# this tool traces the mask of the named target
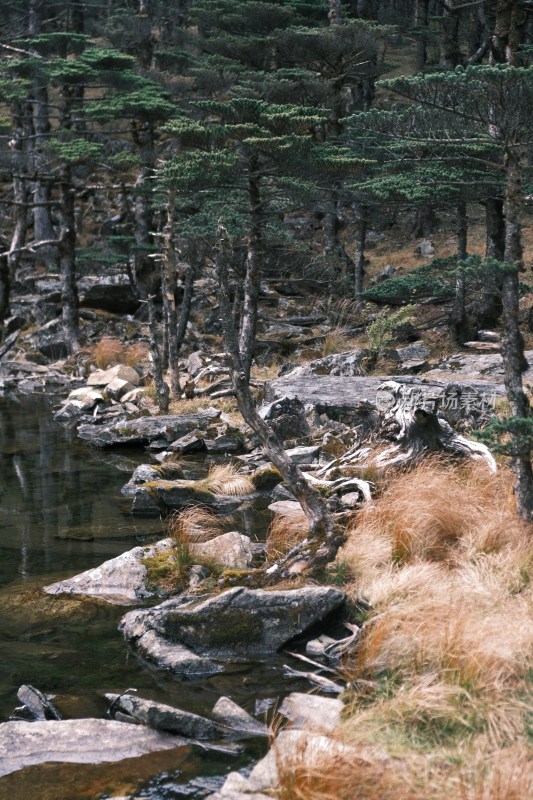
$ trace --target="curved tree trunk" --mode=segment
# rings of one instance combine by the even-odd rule
[[[324,501],[316,490],[312,488],[299,468],[287,455],[274,431],[258,414],[249,386],[249,380],[243,367],[236,332],[232,321],[231,306],[228,290],[229,286],[225,247],[225,232],[220,231],[216,261],[225,343],[230,359],[230,376],[235,394],[242,416],[258,437],[269,458],[282,475],[285,482],[300,503],[309,523],[310,532],[307,538],[286,556],[266,570],[258,570],[254,575],[255,584],[279,579],[304,571],[316,571],[334,559],[338,549],[344,540],[344,535],[335,523]]]

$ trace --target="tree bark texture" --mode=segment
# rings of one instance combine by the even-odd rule
[[[239,348],[241,363],[241,368],[247,381],[249,381],[252,361],[253,349],[257,323],[257,309],[261,278],[261,268],[263,241],[263,217],[258,158],[253,155],[248,157],[248,191],[250,228],[249,228],[242,314],[240,323],[239,342]]]
[[[148,294],[146,301],[148,309],[148,313],[150,333],[150,352],[154,375],[154,380],[157,398],[160,411],[164,414],[168,412],[169,404],[169,388],[164,379],[161,352],[159,344],[159,340],[154,301],[154,296]]]
[[[60,201],[59,208],[60,225],[59,232],[59,260],[61,281],[62,321],[66,345],[71,352],[76,352],[80,349],[79,336],[79,329],[78,298],[76,274],[76,230],[75,207],[75,194],[72,184],[70,167],[64,163],[61,169]]]
[[[468,338],[469,332],[468,320],[466,310],[466,277],[463,269],[458,268],[455,281],[455,294],[451,317],[452,328],[455,341],[459,344],[463,344]],[[457,252],[458,260],[464,260],[467,256],[468,223],[466,202],[460,202],[457,207]]]
[[[523,269],[523,255],[520,218],[522,202],[521,175],[520,161],[515,149],[510,147],[506,155],[506,189],[504,210],[505,216],[505,261],[507,265],[515,265],[515,269],[505,268],[502,282],[503,321],[502,354],[504,369],[504,381],[512,417],[527,418],[531,416],[530,404],[523,387],[522,375],[528,366],[524,353],[524,342],[519,325],[519,274]],[[525,520],[533,520],[533,472],[530,449],[511,458],[511,464],[515,477],[515,496],[518,514]]]
[[[231,307],[228,290],[229,285],[224,232],[219,231],[219,244],[216,260],[225,343],[230,359],[230,375],[235,394],[242,416],[258,437],[269,458],[282,475],[285,482],[300,503],[305,514],[309,521],[310,531],[307,539],[287,556],[268,570],[268,575],[280,578],[296,573],[304,569],[312,571],[322,567],[333,559],[344,538],[341,532],[334,523],[331,515],[319,493],[311,487],[299,468],[287,455],[274,431],[258,414],[249,386],[249,381],[243,368],[236,332],[232,322]]]
[[[166,337],[168,352],[170,391],[175,398],[181,394],[181,389],[179,373],[179,356],[177,336],[177,315],[175,294],[176,290],[176,256],[174,238],[174,196],[170,191],[167,201],[167,220],[163,234],[163,254],[161,262],[162,274],[162,288],[164,315],[164,322],[167,332]]]

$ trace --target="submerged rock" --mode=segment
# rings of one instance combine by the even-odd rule
[[[172,539],[165,539],[149,547],[137,547],[103,563],[98,567],[86,571],[71,578],[48,585],[43,588],[45,592],[52,595],[65,594],[84,595],[120,605],[127,605],[139,602],[154,595],[146,589],[147,568],[142,561],[159,553],[170,552],[172,545]]]
[[[82,764],[96,764],[132,758],[153,752],[187,746],[186,740],[142,726],[131,725],[112,720],[92,719],[71,719],[73,720],[28,722],[18,721],[0,723],[0,777],[29,766],[50,762],[64,762]]]
[[[207,599],[184,597],[169,600],[156,607],[131,611],[123,617],[120,627],[126,639],[136,646],[144,656],[157,663],[160,667],[187,674],[213,670],[214,661],[272,654],[293,638],[329,614],[344,602],[344,592],[332,587],[317,586],[291,590],[255,590],[238,587]],[[194,658],[203,659],[203,663],[194,663]],[[206,657],[212,660],[210,664],[205,662]]]
[[[155,729],[173,733],[189,738],[200,739],[218,738],[229,733],[228,729],[219,724],[201,716],[158,702],[141,698],[131,694],[105,694],[106,699],[110,702],[110,712],[119,711],[130,716],[133,721],[137,721]]]

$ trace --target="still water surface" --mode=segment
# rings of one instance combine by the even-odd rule
[[[122,497],[119,491],[137,464],[148,461],[146,454],[129,451],[101,452],[90,448],[69,431],[52,422],[51,407],[42,399],[0,400],[0,721],[6,720],[18,704],[16,693],[21,683],[29,683],[56,697],[54,701],[64,717],[105,717],[106,707],[102,694],[135,687],[141,695],[207,715],[219,696],[227,694],[253,712],[256,699],[276,697],[289,690],[280,676],[281,656],[259,664],[233,664],[222,674],[199,682],[182,682],[141,664],[128,649],[116,628],[125,609],[90,600],[47,596],[42,591],[43,585],[93,567],[136,545],[154,541],[162,535],[160,520],[137,520],[130,515],[130,502]],[[239,768],[260,755],[262,745],[251,744],[240,758],[208,754],[201,756],[187,749],[148,756],[114,765],[84,766],[51,764],[24,770],[0,779],[0,797],[15,800],[84,800],[131,794],[157,800],[203,797],[212,778]],[[248,534],[264,529],[264,516],[242,520]],[[199,465],[191,462],[191,474],[198,473]],[[290,690],[302,689],[291,683]]]

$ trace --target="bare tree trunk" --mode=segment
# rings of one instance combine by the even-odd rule
[[[453,69],[461,63],[461,52],[459,44],[459,33],[461,17],[461,12],[454,7],[453,0],[449,0],[443,5],[442,12],[442,34],[440,46],[440,53],[439,66],[448,69]]]
[[[531,416],[531,410],[528,399],[523,387],[522,375],[528,366],[524,353],[524,342],[519,325],[519,272],[523,270],[523,257],[520,216],[522,202],[521,173],[519,158],[514,148],[507,149],[506,160],[506,190],[504,210],[506,231],[505,242],[505,263],[516,265],[516,269],[505,268],[502,283],[503,318],[502,355],[504,367],[504,381],[512,416],[524,419]],[[515,477],[515,497],[519,516],[528,521],[533,518],[533,474],[529,444],[525,450],[511,458],[511,464]]]
[[[168,357],[170,388],[171,394],[177,398],[181,393],[179,370],[179,358],[177,338],[177,316],[175,295],[176,289],[176,256],[174,240],[174,197],[173,192],[169,190],[167,200],[167,221],[165,226],[163,240],[164,244],[161,264],[162,268],[162,288],[164,315],[164,323],[167,331],[166,338],[168,350]]]
[[[358,306],[362,306],[362,295],[364,288],[365,266],[365,256],[367,225],[367,209],[361,206],[356,236],[356,248],[354,268],[354,296]]]
[[[271,576],[277,579],[306,570],[314,571],[321,568],[335,558],[337,551],[344,539],[319,493],[311,487],[299,468],[286,454],[276,434],[258,414],[249,386],[249,380],[243,367],[237,336],[232,320],[231,307],[228,291],[228,273],[226,260],[225,233],[219,229],[219,243],[216,262],[226,349],[230,357],[230,376],[237,401],[243,418],[259,438],[269,458],[283,476],[285,482],[300,503],[305,514],[309,521],[310,531],[308,538],[300,545],[292,550],[284,559],[263,572],[263,577]]]
[[[340,25],[343,21],[342,17],[341,2],[340,0],[328,0],[329,8],[328,18],[330,22],[330,25]]]
[[[194,282],[196,274],[196,265],[193,258],[189,260],[185,276],[182,301],[176,336],[178,352],[178,356],[186,335],[190,315],[194,290]]]
[[[34,240],[39,241],[49,241],[56,239],[50,211],[50,184],[44,174],[47,169],[47,157],[45,153],[45,149],[50,128],[48,109],[48,92],[44,76],[37,74],[33,80],[31,97],[32,111],[33,135],[30,140],[31,146],[29,150],[29,174],[35,177],[32,182]],[[30,0],[28,36],[33,37],[41,33],[43,0]],[[39,249],[40,257],[48,267],[55,262],[57,257],[57,250],[55,246],[50,245]]]
[[[15,130],[13,138],[10,144],[12,153],[14,214],[15,224],[12,236],[8,261],[10,276],[14,278],[20,259],[20,249],[25,245],[28,225],[28,189],[25,174],[27,166],[27,156],[25,145],[29,135],[31,124],[28,118],[28,111],[27,106],[19,101],[15,101],[12,106],[12,110]]]
[[[144,298],[155,291],[157,287],[157,282],[154,278],[152,260],[146,257],[152,244],[151,236],[152,228],[152,215],[149,198],[150,197],[149,184],[155,168],[155,150],[153,129],[149,123],[140,123],[134,122],[132,128],[132,135],[140,157],[141,165],[135,182],[134,197],[134,211],[135,229],[134,233],[136,249],[134,260],[134,274],[135,284],[139,297]]]
[[[414,15],[414,25],[417,30],[415,57],[415,69],[417,74],[424,72],[427,59],[427,38],[429,14],[429,0],[415,0]]]
[[[249,381],[252,361],[253,347],[257,323],[257,309],[261,278],[261,268],[263,239],[263,216],[258,157],[251,155],[248,160],[248,189],[250,224],[244,286],[244,297],[239,336],[239,349],[242,368],[247,381]]]
[[[74,191],[72,184],[70,167],[65,164],[61,167],[60,178],[60,196],[59,213],[60,219],[59,242],[59,258],[61,283],[62,319],[65,343],[70,351],[74,353],[80,350],[79,331],[78,297],[76,275],[76,229]]]
[[[159,340],[153,295],[148,295],[146,300],[148,311],[150,334],[150,352],[154,375],[154,380],[159,407],[161,412],[164,414],[168,412],[169,404],[169,388],[164,380],[161,353],[159,345]]]
[[[458,344],[464,344],[468,337],[468,321],[466,311],[466,279],[464,270],[458,267],[455,282],[455,294],[451,317],[451,321],[454,338]],[[467,207],[465,201],[458,203],[457,210],[457,252],[458,260],[464,260],[467,256],[467,246],[468,228]]]
[[[9,313],[10,288],[11,284],[8,256],[0,256],[0,340],[1,342],[4,321],[8,317]]]

